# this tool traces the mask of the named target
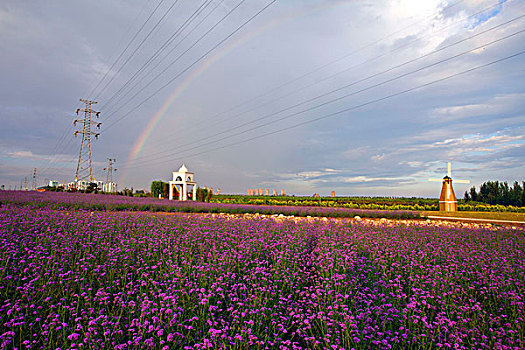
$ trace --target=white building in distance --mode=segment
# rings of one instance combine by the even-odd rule
[[[103,191],[108,193],[112,193],[117,192],[117,184],[113,182],[108,182],[103,185]]]
[[[49,180],[48,186],[51,187],[59,187],[60,184],[59,181],[53,180]]]
[[[173,172],[173,177],[171,181],[169,181],[169,199],[171,200],[175,199],[182,200],[196,200],[196,196],[197,184],[194,180],[194,174],[188,171],[184,164],[183,164],[177,172]]]

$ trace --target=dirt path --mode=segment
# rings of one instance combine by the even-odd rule
[[[236,219],[247,218],[255,219],[259,218],[272,219],[278,221],[285,221],[292,220],[296,222],[307,221],[317,221],[326,222],[330,221],[345,222],[356,222],[374,225],[387,225],[389,226],[401,224],[408,225],[441,226],[460,227],[498,229],[498,227],[505,226],[506,228],[519,229],[525,229],[525,222],[497,220],[477,219],[473,219],[453,217],[444,217],[430,216],[426,219],[414,220],[416,219],[397,219],[375,218],[361,218],[358,216],[351,218],[309,217],[311,216],[304,217],[280,215],[250,214],[252,213],[238,214],[214,213],[189,213],[167,212],[132,212],[135,213],[143,213],[152,216],[190,215],[203,215],[215,218],[215,217]]]

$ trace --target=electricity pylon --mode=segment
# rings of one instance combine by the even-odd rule
[[[106,184],[108,192],[116,192],[116,189],[113,182],[112,176],[114,171],[118,171],[117,170],[116,168],[113,168],[113,162],[116,162],[116,159],[112,158],[108,158],[109,163],[108,167],[106,167],[103,169],[108,171],[107,175]]]
[[[81,119],[77,119],[73,122],[76,127],[76,122],[80,122],[82,126],[82,130],[78,130],[74,132],[75,138],[78,134],[82,134],[82,138],[79,156],[75,178],[75,183],[80,180],[88,179],[90,183],[94,181],[93,177],[92,164],[91,141],[91,135],[94,135],[98,140],[99,133],[93,132],[90,126],[95,125],[99,130],[102,123],[92,121],[91,118],[94,113],[98,119],[100,113],[92,110],[91,106],[97,102],[84,99],[80,99],[81,102],[85,103],[85,108],[79,108],[75,111],[78,117],[79,112],[84,112],[84,117]]]
[[[32,174],[32,190],[37,190],[37,170],[38,169],[34,168]]]

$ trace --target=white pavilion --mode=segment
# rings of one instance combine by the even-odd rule
[[[173,177],[172,181],[169,181],[169,199],[171,200],[175,199],[182,200],[196,200],[196,196],[197,184],[194,180],[194,174],[188,171],[184,164],[183,164],[177,172],[173,172]]]

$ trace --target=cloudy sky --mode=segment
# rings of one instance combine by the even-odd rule
[[[521,0],[338,0],[156,0],[66,1],[0,0],[0,184],[15,189],[37,167],[39,186],[51,179],[66,182],[74,179],[82,135],[73,136],[81,124],[73,125],[81,98],[99,102],[92,108],[100,113],[100,136],[92,141],[93,169],[96,179],[106,180],[107,158],[116,158],[118,187],[148,188],[152,180],[167,180],[183,163],[194,173],[199,185],[220,187],[223,193],[244,193],[247,188],[281,188],[290,194],[359,195],[438,197],[440,185],[427,180],[446,175],[447,162],[452,162],[452,177],[471,180],[471,185],[455,184],[458,197],[468,188],[490,180],[525,181],[525,1]]]

